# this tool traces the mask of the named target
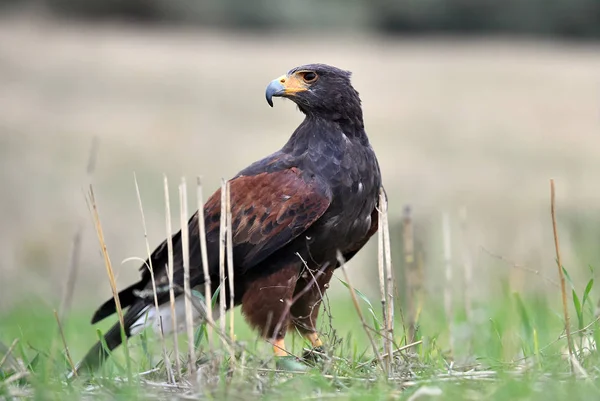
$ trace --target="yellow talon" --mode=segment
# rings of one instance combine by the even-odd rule
[[[314,348],[322,346],[323,344],[318,335],[316,332],[312,332],[307,334],[306,337],[311,343],[313,347]]]

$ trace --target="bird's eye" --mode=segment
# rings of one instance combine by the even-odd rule
[[[311,83],[317,80],[317,74],[313,72],[304,72],[302,78],[303,76],[303,80],[307,83]]]

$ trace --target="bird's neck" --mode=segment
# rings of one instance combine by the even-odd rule
[[[364,129],[364,125],[360,115],[353,119],[333,119],[315,115],[307,114],[304,120],[294,132],[284,149],[293,153],[302,153],[316,141],[333,143],[350,141],[359,143],[365,146],[369,144],[368,138]]]
[[[359,99],[351,99],[347,101],[347,107],[337,107],[332,109],[322,108],[311,110],[306,110],[301,106],[299,105],[300,110],[304,113],[306,117],[303,124],[315,124],[322,125],[335,124],[348,135],[353,135],[355,132],[358,136],[364,133],[364,127],[362,111]]]

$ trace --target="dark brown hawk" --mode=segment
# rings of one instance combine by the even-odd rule
[[[284,338],[288,327],[295,327],[316,347],[322,345],[315,327],[322,297],[338,264],[336,256],[339,249],[346,260],[351,259],[377,230],[377,213],[378,193],[382,183],[378,162],[365,131],[359,94],[351,85],[349,72],[324,64],[311,64],[295,68],[270,83],[266,90],[266,100],[272,106],[272,97],[282,97],[293,100],[306,117],[281,149],[245,168],[230,180],[232,214],[235,305],[241,305],[246,321],[273,344],[275,355],[287,356]],[[150,256],[159,289],[158,294],[159,312],[155,311],[150,274],[145,266],[141,267],[142,279],[119,293],[120,303],[126,310],[124,320],[126,336],[132,336],[148,326],[157,327],[157,318],[161,315],[165,331],[171,330],[167,274],[167,248],[165,240]],[[204,209],[208,255],[208,268],[214,293],[219,283],[220,189],[206,201]],[[201,289],[204,281],[198,225],[198,213],[188,221],[191,286]],[[173,236],[175,293],[178,297],[178,310],[183,311],[183,258],[180,231]],[[106,357],[103,347],[98,342],[81,361],[80,367],[94,368]],[[120,324],[116,323],[105,335],[106,344],[111,351],[121,343]],[[97,310],[92,319],[93,324],[116,312],[114,300],[110,299]]]

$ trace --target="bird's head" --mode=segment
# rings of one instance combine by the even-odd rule
[[[309,64],[294,68],[287,73],[269,83],[266,90],[266,99],[269,105],[273,106],[273,97],[285,97],[296,103],[302,112],[309,116],[316,116],[328,119],[339,120],[351,118],[355,120],[358,119],[362,125],[361,103],[358,92],[353,88],[350,81],[351,73],[332,66],[321,64]]]

